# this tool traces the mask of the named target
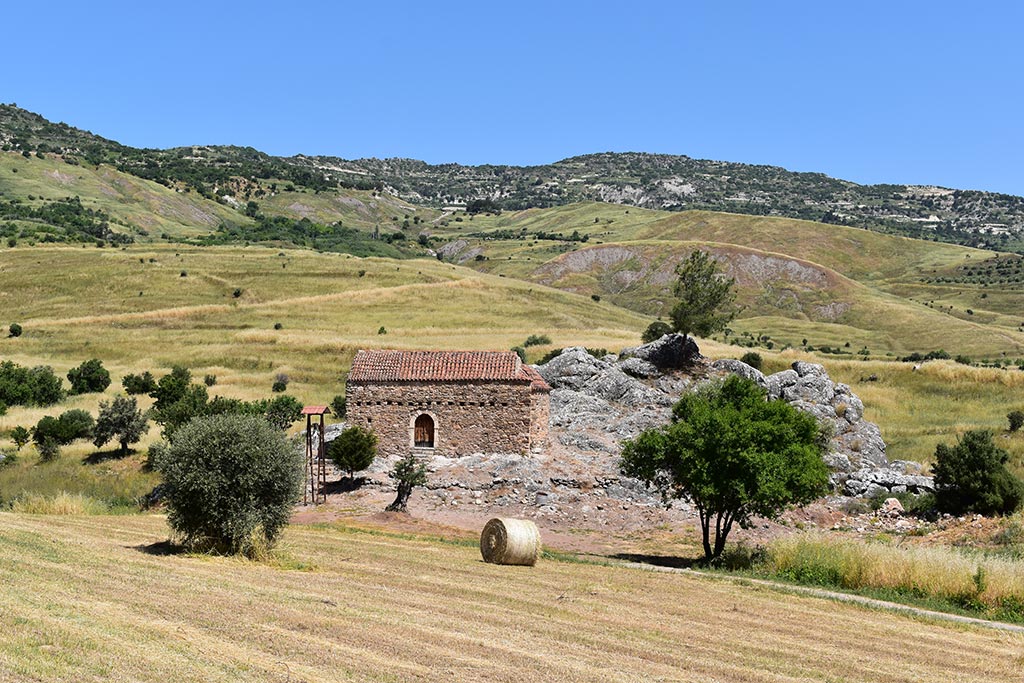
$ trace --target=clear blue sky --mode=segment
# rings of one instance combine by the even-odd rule
[[[596,2],[274,2],[96,2],[5,3],[0,99],[134,146],[166,147],[190,144],[245,144],[273,154],[329,154],[347,158],[403,156],[434,162],[540,164],[579,154],[603,151],[643,151],[783,166],[792,170],[817,171],[863,183],[902,182],[1024,193],[1024,4],[1013,2]]]

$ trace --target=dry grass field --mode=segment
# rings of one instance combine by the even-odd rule
[[[1019,681],[1024,658],[1024,636],[938,623],[721,580],[546,559],[533,569],[482,564],[477,549],[466,544],[335,527],[291,527],[286,532],[279,562],[259,563],[233,558],[159,554],[167,534],[162,516],[53,517],[0,513],[0,679],[6,681],[525,681],[681,681],[978,682]]]
[[[163,246],[121,250],[66,247],[28,247],[0,252],[0,325],[18,322],[25,328],[21,338],[0,337],[0,357],[26,365],[49,364],[62,375],[87,358],[100,358],[114,378],[107,394],[117,393],[123,374],[148,370],[159,376],[175,364],[188,365],[197,379],[213,373],[218,381],[211,393],[245,399],[266,398],[278,372],[290,376],[289,392],[306,403],[325,403],[344,389],[343,376],[357,348],[400,348],[507,349],[533,334],[547,334],[558,347],[579,344],[616,349],[639,342],[639,333],[650,320],[639,314],[546,287],[485,274],[428,259],[402,261],[260,247],[192,248]],[[0,420],[0,431],[33,422],[54,409],[13,409]],[[94,409],[102,395],[70,398],[61,408]],[[535,354],[551,347],[534,347]]]

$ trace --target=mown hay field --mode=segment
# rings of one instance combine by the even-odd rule
[[[485,565],[471,545],[336,527],[290,527],[284,537],[281,563],[263,564],[232,558],[158,554],[168,533],[160,516],[53,517],[0,513],[0,672],[4,681],[526,681],[938,681],[979,682],[1018,681],[1024,657],[1024,636],[930,621],[720,580],[545,559],[534,568]]]

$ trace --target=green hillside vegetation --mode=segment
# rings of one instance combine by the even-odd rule
[[[464,166],[457,164],[432,165],[409,159],[369,159],[349,160],[319,156],[274,157],[249,147],[197,146],[161,150],[132,148],[62,123],[54,123],[14,105],[0,105],[0,150],[27,155],[59,155],[70,164],[102,165],[179,190],[193,192],[212,200],[227,194],[240,204],[263,197],[275,185],[318,193],[349,189],[380,192],[386,187],[407,202],[438,208],[484,201],[493,207],[515,210],[552,207],[594,200],[669,211],[702,210],[813,220],[932,240],[1018,251],[1024,249],[1024,198],[1000,193],[888,184],[865,186],[815,173],[795,173],[778,167],[696,159],[683,156],[637,153],[608,153],[579,156],[545,165],[524,167],[498,165]]]
[[[179,192],[116,170],[108,166],[93,167],[66,164],[61,158],[49,155],[27,157],[11,152],[0,153],[0,199],[19,198],[32,207],[70,197],[78,197],[86,208],[109,215],[113,230],[130,235],[134,239],[157,238],[163,235],[177,239],[205,234],[224,222],[244,222],[246,218],[232,209],[191,192]]]

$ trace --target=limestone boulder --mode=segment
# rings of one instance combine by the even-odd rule
[[[676,333],[667,334],[655,341],[636,347],[631,347],[623,349],[620,354],[620,358],[632,357],[641,359],[650,363],[661,370],[676,370],[690,367],[702,359],[698,346],[692,338]]]

